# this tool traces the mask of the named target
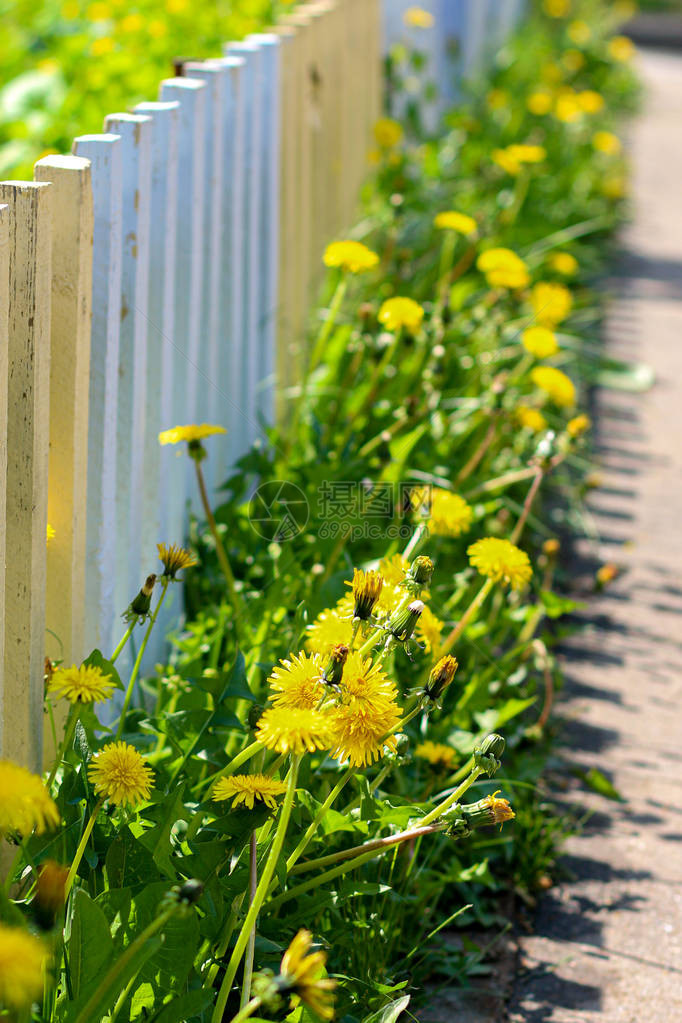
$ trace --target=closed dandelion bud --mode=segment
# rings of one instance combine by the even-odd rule
[[[475,803],[462,805],[461,809],[464,820],[473,829],[486,826],[501,824],[507,821],[514,819],[515,815],[507,799],[498,797],[499,790],[493,794],[485,797]]]
[[[353,578],[352,589],[354,600],[354,617],[363,621],[368,621],[372,614],[381,594],[384,580],[380,573],[373,571],[364,572],[355,568]]]
[[[427,683],[424,687],[423,695],[433,702],[437,702],[441,697],[453,680],[458,667],[457,659],[450,655],[446,655],[438,661],[432,669]]]
[[[192,906],[196,904],[203,893],[204,889],[204,885],[199,879],[189,879],[179,888],[178,893],[179,901],[188,906]]]
[[[416,589],[428,587],[430,585],[434,570],[434,564],[428,556],[418,556],[412,563],[407,573],[408,586],[410,582]]]
[[[446,831],[447,836],[455,840],[470,837],[472,833],[472,830],[464,815],[462,806],[457,804],[443,816],[449,825]]]
[[[260,999],[262,1006],[268,1010],[269,1014],[275,1016],[279,1014],[285,1005],[284,998],[280,992],[279,983],[272,970],[264,969],[253,975],[251,987],[252,996]]]
[[[387,628],[391,635],[399,642],[406,642],[412,635],[425,606],[421,600],[415,600],[405,608],[395,611],[390,617]]]
[[[560,544],[558,539],[553,538],[546,540],[543,544],[543,553],[549,558],[553,558],[557,556],[560,548]]]
[[[409,736],[404,733],[397,733],[392,737],[394,742],[394,749],[385,748],[384,759],[391,762],[401,764],[406,762],[410,744]]]
[[[501,765],[500,757],[501,757],[506,745],[505,740],[501,735],[495,733],[491,733],[478,745],[474,747],[473,755],[476,766],[484,772],[490,777],[494,775]]]
[[[69,869],[60,865],[53,861],[47,860],[41,869],[38,878],[35,896],[31,904],[31,909],[36,925],[42,930],[50,930],[54,927],[55,923],[65,904],[65,887]]]
[[[323,682],[331,686],[338,686],[341,682],[343,676],[343,672],[349,653],[349,647],[343,644],[337,644],[330,653],[329,659],[321,677]]]
[[[123,617],[129,621],[134,618],[139,617],[145,618],[150,613],[151,600],[155,583],[157,578],[155,574],[151,574],[146,579],[141,589],[129,606]]]

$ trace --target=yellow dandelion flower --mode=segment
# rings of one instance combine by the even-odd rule
[[[560,407],[569,407],[575,405],[576,395],[575,386],[569,377],[560,370],[553,367],[540,366],[533,369],[530,374],[533,383],[547,394],[551,401]]]
[[[448,230],[452,230],[463,235],[470,235],[476,232],[477,228],[477,221],[472,217],[457,211],[450,210],[438,213],[435,217],[433,222],[436,229]]]
[[[585,63],[585,59],[582,53],[577,49],[567,49],[561,59],[562,65],[570,72],[575,72],[581,69]]]
[[[328,655],[332,648],[339,644],[351,645],[353,630],[352,620],[353,614],[353,597],[349,594],[337,607],[323,610],[308,627],[305,643],[306,650],[323,655]]]
[[[34,830],[38,835],[56,827],[60,821],[59,811],[39,777],[21,766],[7,760],[0,760],[0,836],[17,835],[24,837],[32,834]]]
[[[548,427],[547,420],[539,410],[529,406],[519,405],[515,411],[515,417],[520,426],[537,433],[545,431]]]
[[[527,554],[508,540],[497,538],[484,538],[470,545],[467,551],[471,565],[483,575],[497,582],[503,582],[510,585],[513,590],[521,590],[532,578],[532,568]]]
[[[56,534],[55,530],[51,524],[47,523],[46,530],[46,544],[49,545],[50,540],[54,538]]]
[[[433,27],[434,23],[434,18],[432,14],[419,6],[411,6],[403,13],[403,21],[406,26],[424,29]]]
[[[582,113],[581,107],[575,94],[571,90],[560,92],[556,99],[554,111],[556,118],[564,123],[573,123],[579,119]]]
[[[404,133],[402,126],[399,122],[391,118],[384,117],[378,120],[374,126],[374,136],[378,145],[384,149],[391,149],[395,147],[402,141]]]
[[[133,13],[125,16],[119,23],[119,27],[122,32],[132,34],[140,31],[143,27],[145,23],[143,17],[138,13]]]
[[[75,664],[68,668],[60,668],[53,672],[47,686],[48,692],[54,692],[57,696],[66,698],[72,703],[102,702],[109,698],[116,687],[114,679],[108,675],[104,675],[98,666],[83,664],[78,668]]]
[[[491,156],[492,163],[493,162],[508,174],[512,176],[516,176],[520,173],[522,166],[521,161],[512,155],[508,149],[503,149],[497,148],[492,151]]]
[[[36,888],[35,896],[31,904],[31,908],[35,919],[41,929],[48,930],[54,926],[58,915],[64,907],[66,899],[66,883],[68,878],[69,868],[61,865],[52,860],[46,860],[40,868]]]
[[[469,530],[473,520],[473,508],[460,496],[440,488],[434,488],[431,494],[429,516],[427,524],[429,531],[432,535],[458,537]]]
[[[546,159],[546,152],[545,148],[539,145],[525,144],[513,144],[507,147],[507,152],[512,158],[522,163],[539,163]]]
[[[163,576],[175,581],[177,573],[183,569],[194,566],[198,563],[196,557],[178,545],[168,545],[157,542],[157,547],[158,555],[164,566],[164,571]]]
[[[212,800],[219,801],[233,799],[232,807],[237,808],[241,802],[249,809],[253,809],[256,798],[272,809],[277,809],[276,796],[283,795],[288,787],[284,783],[271,778],[263,774],[252,775],[235,775],[220,778],[215,784],[212,791]]]
[[[327,1021],[332,1020],[334,1015],[332,993],[336,986],[336,981],[323,976],[326,964],[326,954],[322,952],[310,952],[312,937],[310,932],[302,929],[295,935],[283,957],[280,968],[280,976],[277,980],[279,989],[284,990],[293,995],[295,1001],[299,1000],[321,1019]]]
[[[426,653],[436,650],[440,645],[444,624],[426,605],[423,610],[416,627],[416,635],[417,639],[424,648]]]
[[[116,804],[133,808],[150,798],[153,776],[152,770],[146,765],[142,756],[133,746],[121,741],[106,744],[93,758],[88,769],[88,776],[97,794]]]
[[[177,426],[159,433],[158,437],[160,445],[176,444],[185,441],[189,443],[200,441],[209,436],[227,433],[226,429],[222,426],[203,423],[199,425],[195,424],[191,424],[183,426]]]
[[[256,731],[256,739],[275,752],[301,754],[327,748],[330,744],[329,730],[330,724],[328,716],[313,709],[276,706],[265,710],[259,719]]]
[[[362,243],[350,240],[332,242],[326,248],[323,259],[325,266],[332,268],[340,268],[354,274],[370,270],[379,263],[379,256]]]
[[[393,735],[401,719],[401,712],[397,702],[397,690],[380,667],[369,659],[363,659],[357,652],[350,655],[346,664],[340,690],[339,702],[331,712],[332,756],[340,760],[348,760],[351,766],[362,766],[372,763],[381,756],[384,748],[395,749],[395,739]]]
[[[531,354],[537,358],[548,358],[556,354],[559,349],[555,333],[547,327],[537,326],[526,328],[522,333],[521,338],[523,347]]]
[[[524,287],[531,281],[527,266],[523,260],[514,252],[505,248],[492,248],[484,251],[477,258],[477,268],[485,274],[488,284],[492,287],[503,287],[515,289]]]
[[[554,538],[551,538],[543,542],[542,549],[544,554],[548,557],[556,557],[560,549],[560,543],[558,539]]]
[[[103,36],[93,40],[91,47],[91,53],[93,57],[101,57],[109,54],[115,49],[115,43],[112,37],[107,36]]]
[[[420,328],[424,315],[424,308],[413,300],[406,297],[394,297],[383,301],[378,314],[378,321],[389,331],[395,332],[403,328],[415,334]]]
[[[538,325],[549,327],[554,327],[568,316],[572,307],[572,295],[568,288],[562,284],[550,282],[539,282],[531,288],[530,301]]]
[[[515,818],[515,814],[511,808],[509,801],[505,798],[499,797],[498,794],[501,790],[497,791],[481,800],[478,805],[481,809],[487,811],[489,824],[501,824]]]
[[[595,150],[607,155],[618,155],[621,151],[621,143],[618,137],[610,131],[598,131],[592,137],[592,144]]]
[[[280,661],[280,665],[274,668],[268,680],[270,686],[272,703],[278,708],[315,709],[326,692],[325,687],[321,679],[323,668],[323,658],[319,653],[307,654],[303,652]]]
[[[426,740],[415,747],[415,755],[425,760],[434,767],[440,769],[452,768],[456,763],[458,758],[455,750],[446,744],[434,742],[430,740]]]
[[[494,111],[495,110],[502,109],[508,105],[509,97],[507,93],[502,89],[494,88],[489,91],[486,97],[486,103],[489,109]]]
[[[570,436],[576,438],[588,431],[591,426],[591,422],[590,417],[586,414],[581,414],[571,418],[567,424],[566,429]]]
[[[623,174],[617,174],[615,175],[609,175],[604,178],[601,184],[601,191],[603,195],[610,199],[615,200],[623,198],[627,192],[627,181]]]
[[[576,19],[567,25],[567,33],[572,42],[578,45],[584,45],[589,42],[592,34],[590,27],[584,20]]]
[[[547,264],[550,269],[566,277],[574,276],[580,267],[577,260],[571,253],[566,252],[555,252],[548,257]]]
[[[527,107],[530,112],[536,115],[541,116],[549,113],[552,108],[553,101],[551,93],[541,90],[537,90],[529,95],[526,102]]]
[[[633,42],[626,36],[619,35],[610,39],[607,45],[607,50],[610,57],[614,60],[621,62],[627,62],[631,60],[636,52],[636,48]]]
[[[598,113],[604,108],[605,104],[603,96],[599,93],[593,90],[582,90],[577,95],[577,100],[583,112],[589,114]]]
[[[32,1004],[42,998],[44,971],[49,961],[49,952],[43,941],[22,928],[10,926],[0,922],[0,1006],[22,1015],[29,1010]]]
[[[619,573],[619,569],[618,565],[612,562],[608,562],[601,566],[596,573],[596,581],[599,587],[604,587],[613,582]]]
[[[387,586],[398,586],[403,582],[407,571],[409,567],[409,563],[401,554],[397,553],[389,557],[383,557],[379,563],[379,570]]]
[[[352,586],[353,597],[354,601],[353,616],[365,622],[370,618],[381,595],[384,581],[380,573],[371,570],[366,572],[354,568],[352,583],[345,583]]]

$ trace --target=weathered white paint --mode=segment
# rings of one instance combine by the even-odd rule
[[[0,381],[2,385],[0,389],[0,489],[6,496],[7,490],[7,421],[9,325],[9,249],[10,207],[3,204],[0,208]],[[5,563],[6,541],[6,515],[4,506],[0,511],[0,621],[1,625],[0,630],[0,718],[4,712],[6,699],[5,692],[6,681],[5,676]],[[0,749],[2,741],[0,736]]]
[[[34,180],[52,182],[52,259],[50,397],[50,427],[48,519],[56,534],[48,545],[47,560],[46,622],[49,632],[46,638],[46,654],[69,665],[84,659],[87,471],[93,236],[93,213],[90,162],[81,156],[45,156],[34,167]]]
[[[73,153],[90,161],[94,214],[89,390],[88,461],[87,466],[85,648],[98,647],[106,652],[109,648],[117,611],[114,602],[114,567],[116,559],[116,451],[122,243],[122,180],[121,143],[118,134],[82,135],[74,140]]]
[[[198,380],[203,262],[203,217],[205,182],[204,128],[206,103],[204,82],[189,78],[175,78],[161,81],[160,99],[165,102],[178,101],[179,108],[176,257],[173,288],[175,305],[174,324],[174,362],[170,418],[164,428],[203,420],[203,389],[201,404],[198,400]],[[184,444],[170,450],[165,464],[168,468],[167,542],[177,542],[186,535],[186,506],[189,498],[195,498],[196,488],[192,475]]]
[[[50,185],[46,183],[0,182],[0,202],[10,206],[9,239],[8,351],[6,549],[12,553],[6,564],[5,589],[5,648],[3,701],[1,709],[0,755],[17,761],[36,771],[42,767],[42,749],[44,674],[47,498],[49,434],[49,370],[51,291],[51,234]]]
[[[245,452],[258,434],[256,389],[260,374],[259,357],[259,342],[261,307],[260,284],[261,254],[261,237],[260,222],[262,213],[259,197],[261,173],[263,115],[262,90],[262,58],[259,46],[251,42],[229,43],[225,49],[226,55],[240,57],[245,61],[243,70],[245,126],[244,143],[245,182],[244,192],[245,224],[244,247],[244,307],[245,313],[240,381],[235,390],[236,402],[240,411],[234,425],[234,444],[233,453],[237,457]]]

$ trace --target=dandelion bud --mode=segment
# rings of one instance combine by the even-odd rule
[[[151,574],[146,579],[141,589],[129,606],[123,616],[128,622],[138,617],[145,618],[149,613],[154,586],[157,578],[155,574]]]
[[[405,642],[411,637],[418,621],[424,609],[424,603],[420,600],[415,600],[405,608],[395,611],[390,617],[387,628],[391,635],[399,642]]]
[[[433,702],[437,702],[451,683],[457,670],[458,664],[457,660],[453,656],[447,655],[438,661],[432,669],[427,684],[424,686],[423,695]]]
[[[178,897],[181,902],[188,906],[196,904],[203,893],[204,889],[204,883],[197,879],[189,879],[179,888]]]
[[[417,588],[421,589],[430,585],[434,569],[434,562],[427,556],[418,556],[412,563],[407,573],[407,579]]]
[[[391,762],[399,764],[405,763],[408,758],[407,756],[410,744],[409,736],[404,733],[397,733],[392,737],[394,744],[394,748],[390,749],[387,745],[384,755],[384,759]]]
[[[514,819],[515,815],[507,799],[498,797],[497,792],[487,796],[473,804],[466,804],[461,807],[463,818],[472,829],[492,825],[502,824],[507,821]]]
[[[607,586],[617,577],[619,570],[618,565],[612,562],[607,562],[598,569],[595,578],[595,585],[597,589],[602,589]]]
[[[349,653],[349,647],[343,644],[336,644],[330,653],[329,659],[321,677],[322,681],[328,685],[333,686],[338,686],[342,680],[343,672]]]
[[[53,928],[57,918],[64,906],[66,896],[65,887],[69,869],[58,864],[51,860],[47,860],[41,868],[38,878],[35,896],[31,904],[31,908],[36,925],[42,930],[47,931]]]
[[[473,755],[476,766],[484,772],[490,777],[494,775],[501,765],[499,758],[502,754],[506,745],[505,740],[501,735],[495,733],[491,733],[478,745],[474,747]]]
[[[552,538],[547,540],[543,544],[543,553],[549,558],[554,558],[558,554],[560,547],[559,539]]]
[[[354,617],[366,622],[371,616],[382,591],[384,580],[380,573],[373,571],[364,572],[355,568],[353,579],[352,588],[354,599]]]

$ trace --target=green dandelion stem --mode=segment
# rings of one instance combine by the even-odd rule
[[[423,828],[435,822],[439,817],[460,800],[462,796],[478,778],[483,773],[483,769],[475,765],[466,779],[457,787],[453,793],[423,818],[420,823]]]
[[[98,815],[103,805],[105,797],[101,797],[95,805],[82,835],[73,860],[68,873],[64,888],[65,896],[68,896],[73,884]]]
[[[124,730],[126,718],[133,691],[140,669],[142,659],[152,630],[156,622],[160,610],[165,598],[170,581],[170,577],[163,577],[162,591],[154,611],[150,618],[147,628],[133,667],[126,691],[114,742],[119,741]]]
[[[510,538],[511,543],[518,544],[536,496],[544,477],[545,473],[544,467],[540,466],[537,469],[524,503],[521,514],[518,520]]]
[[[202,504],[209,528],[215,543],[218,560],[227,585],[229,595],[235,615],[234,625],[236,634],[239,631],[237,627],[238,620],[243,619],[244,611],[240,596],[237,590],[235,578],[230,564],[228,556],[218,531],[216,521],[211,509],[202,469],[199,459],[193,459]]]
[[[251,930],[255,924],[281,854],[294,801],[299,767],[301,756],[293,756],[291,762],[286,793],[268,857],[252,901],[238,936],[221,985],[211,1023],[221,1023],[226,1003],[240,963],[245,952]]]
[[[462,616],[441,645],[438,651],[435,659],[437,660],[450,652],[462,634],[464,630],[473,618],[484,602],[496,582],[493,578],[488,578],[476,595]]]
[[[126,645],[134,629],[137,620],[133,620],[130,624],[110,657],[110,663],[114,664],[116,660]]]
[[[208,785],[216,782],[219,778],[233,774],[237,769],[254,756],[264,747],[262,742],[255,740],[246,747],[239,753],[221,770],[198,783],[194,790],[195,795]]]
[[[250,1017],[260,1007],[262,1000],[260,997],[255,997],[242,1007],[241,1007],[239,1012],[233,1017],[230,1023],[240,1023]]]
[[[256,922],[254,921],[249,937],[246,953],[243,976],[243,983],[240,1004],[240,1009],[244,1009],[249,1000],[250,996],[255,951],[256,929]],[[258,879],[257,872],[257,837],[255,829],[251,834],[249,844],[249,885],[250,903],[254,900],[257,888]]]
[[[81,706],[79,703],[73,703],[70,709],[66,724],[63,738],[57,750],[52,768],[45,787],[50,790],[58,769],[68,748],[73,738],[77,722],[80,716]]]
[[[440,823],[416,827],[394,835],[364,843],[354,847],[301,863],[291,870],[291,874],[299,874],[310,870],[324,867],[377,850],[382,851],[400,843],[443,830],[447,825]]]

